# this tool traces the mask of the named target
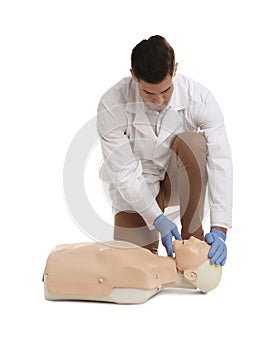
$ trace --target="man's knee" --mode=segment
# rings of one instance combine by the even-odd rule
[[[116,214],[114,218],[114,240],[127,241],[147,249],[153,253],[158,255],[159,235],[158,230],[149,230],[146,224],[141,215],[135,212],[124,212],[124,211]]]
[[[200,154],[206,155],[207,153],[207,145],[205,137],[201,134],[200,133],[190,132],[186,131],[176,136],[172,145],[172,149],[185,149],[185,148],[189,149],[195,154],[199,153]]]

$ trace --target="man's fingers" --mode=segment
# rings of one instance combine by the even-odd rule
[[[176,227],[172,230],[172,234],[176,240],[182,240],[182,238],[178,230],[177,226],[174,226]]]

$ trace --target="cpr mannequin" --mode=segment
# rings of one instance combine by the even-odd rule
[[[188,240],[173,242],[175,258],[155,255],[148,250],[133,244],[121,241],[77,243],[56,246],[50,253],[47,260],[43,277],[45,296],[46,300],[90,300],[129,304],[134,303],[142,303],[165,288],[176,288],[197,289],[205,293],[217,287],[221,278],[221,266],[212,265],[208,259],[209,245],[191,236]]]

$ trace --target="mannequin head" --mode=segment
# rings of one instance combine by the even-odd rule
[[[207,243],[196,238],[192,236],[187,240],[180,241],[176,240],[173,243],[175,253],[176,263],[177,269],[183,273],[185,280],[201,290],[203,292],[207,292],[217,287],[219,283],[221,278],[221,274],[222,270],[220,265],[211,264],[208,255],[210,247]]]

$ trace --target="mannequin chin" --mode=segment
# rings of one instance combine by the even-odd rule
[[[43,280],[45,285],[45,299],[50,300],[86,300],[103,301],[119,303],[142,303],[165,288],[175,288],[198,289],[204,293],[216,288],[221,278],[221,266],[211,265],[208,256],[210,245],[191,236],[188,240],[173,242],[175,258],[155,255],[148,250],[130,243],[120,241],[75,243],[56,246],[50,253],[46,263]]]

